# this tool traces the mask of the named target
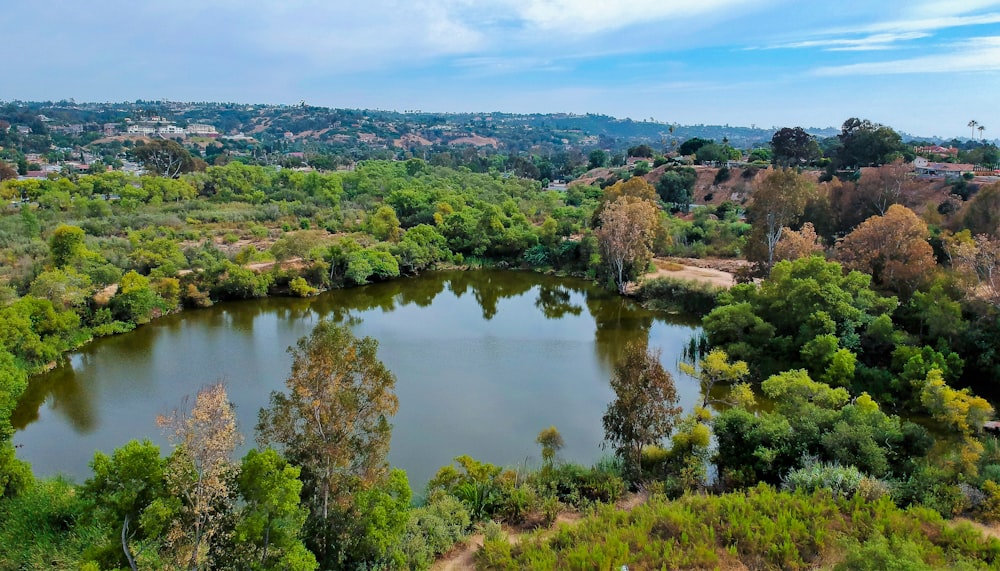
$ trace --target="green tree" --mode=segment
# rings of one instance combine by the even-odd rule
[[[14,432],[10,422],[12,414],[22,393],[27,387],[27,374],[23,369],[17,366],[13,355],[0,348],[0,444],[9,441]],[[0,486],[0,496],[2,496],[2,486]]]
[[[793,167],[811,163],[819,159],[823,155],[814,137],[810,135],[801,127],[789,128],[778,129],[772,137],[771,143],[774,164],[783,167]]]
[[[23,491],[30,482],[30,467],[15,458],[14,449],[10,441],[14,431],[11,421],[11,417],[20,397],[28,386],[27,374],[16,362],[13,355],[0,348],[0,499],[16,495]]]
[[[814,256],[776,263],[770,277],[758,285],[740,284],[719,295],[717,307],[704,318],[703,322],[710,345],[724,349],[732,357],[748,361],[755,373],[765,375],[793,368],[806,368],[815,364],[804,360],[802,349],[819,336],[835,335],[838,349],[843,348],[868,357],[867,363],[885,365],[893,344],[877,347],[881,340],[893,337],[895,331],[890,316],[899,303],[896,298],[881,296],[871,289],[871,277],[856,271],[845,274],[840,264]],[[807,353],[813,355],[822,348],[814,344]],[[865,348],[879,349],[866,354]]]
[[[591,151],[588,157],[589,162],[588,167],[589,170],[606,167],[609,160],[609,154],[604,150],[600,149],[596,149]]]
[[[866,166],[879,166],[892,161],[902,156],[903,147],[901,136],[889,127],[857,118],[850,118],[843,123],[841,132],[838,136],[840,147],[837,153],[834,165],[842,169],[855,168]]]
[[[369,217],[367,223],[368,232],[377,239],[381,241],[398,242],[401,234],[400,223],[395,211],[390,205],[380,205]]]
[[[58,309],[48,300],[27,295],[0,310],[0,349],[5,349],[14,356],[19,365],[34,373],[50,362],[58,361],[64,352],[76,347],[82,340],[79,315],[75,311]]]
[[[300,540],[300,533],[308,515],[308,510],[301,505],[300,494],[303,486],[300,478],[300,467],[290,465],[282,456],[272,449],[259,450],[251,449],[243,459],[237,480],[237,492],[243,503],[238,516],[233,536],[237,558],[248,568],[261,571],[278,570],[310,571],[318,566],[314,556]]]
[[[72,260],[87,250],[84,244],[84,238],[85,234],[82,228],[70,225],[62,224],[54,230],[52,235],[49,240],[50,253],[53,264],[56,268],[61,268],[69,264]]]
[[[147,170],[157,175],[169,178],[177,178],[183,173],[195,171],[195,163],[190,153],[181,145],[175,141],[167,139],[155,139],[140,144],[133,148],[132,155]]]
[[[349,529],[345,522],[352,520],[350,504],[353,492],[383,482],[387,473],[386,456],[391,435],[390,417],[398,409],[398,400],[394,392],[395,377],[377,358],[378,342],[370,338],[356,339],[348,327],[324,319],[290,351],[293,361],[291,374],[287,380],[288,393],[272,392],[269,407],[261,410],[257,429],[259,443],[279,446],[289,460],[302,467],[303,501],[310,510],[308,544],[323,568],[332,566]]]
[[[148,323],[152,318],[155,311],[163,308],[164,303],[161,297],[152,289],[149,279],[134,271],[130,271],[122,277],[118,291],[112,299],[110,305],[116,319],[137,324]]]
[[[620,362],[615,366],[611,384],[616,396],[603,415],[606,445],[610,445],[618,457],[622,459],[626,475],[635,483],[641,476],[641,454],[644,446],[657,444],[671,432],[681,409],[677,404],[678,398],[673,379],[661,364],[659,351],[652,351],[642,344],[633,342],[625,347]]]
[[[749,368],[746,362],[740,360],[730,363],[728,354],[724,350],[716,348],[711,350],[700,362],[697,369],[689,364],[681,363],[680,368],[683,372],[699,379],[701,388],[702,400],[701,408],[706,408],[712,399],[712,392],[716,385],[720,384],[733,385],[743,382],[749,375]]]
[[[557,454],[564,446],[564,441],[562,436],[554,425],[542,430],[537,436],[536,441],[542,448],[542,456],[544,467],[551,468]]]
[[[706,163],[711,162],[716,164],[728,161],[729,155],[727,148],[725,146],[714,143],[710,143],[700,146],[696,152],[696,160],[700,163]]]
[[[760,387],[774,404],[774,411],[754,413],[740,405],[726,410],[715,417],[714,426],[718,446],[715,461],[723,482],[732,486],[750,486],[760,481],[776,484],[791,470],[801,467],[805,458],[814,457],[822,461],[854,466],[866,473],[878,477],[907,477],[921,457],[928,451],[933,441],[921,427],[885,414],[867,393],[862,393],[852,400],[845,388],[834,388],[811,379],[805,370],[791,370],[768,378]]]
[[[79,274],[71,266],[64,269],[54,269],[43,272],[36,277],[29,287],[29,293],[34,296],[50,300],[54,306],[64,310],[82,307],[86,302],[88,297],[92,292],[91,281],[88,276]]]
[[[146,440],[141,442],[133,440],[114,451],[110,457],[98,450],[90,464],[93,474],[82,487],[81,492],[92,504],[92,515],[112,533],[104,543],[94,546],[93,556],[102,566],[119,567],[126,564],[134,571],[138,569],[137,558],[146,552],[159,550],[159,538],[144,525],[143,513],[155,501],[165,499],[168,495],[165,473],[166,461],[160,457],[159,447]]]
[[[681,210],[686,211],[693,199],[697,175],[694,169],[689,167],[667,169],[660,178],[656,185],[657,193],[662,201],[676,205]]]
[[[679,154],[685,156],[696,154],[701,147],[705,145],[714,143],[714,141],[694,137],[683,142],[678,149]]]
[[[266,296],[274,275],[266,272],[259,274],[249,268],[245,268],[228,261],[222,265],[223,272],[214,290],[217,295],[223,298],[234,299],[242,299],[261,298]]]
[[[398,244],[394,246],[392,252],[399,260],[400,270],[412,273],[422,271],[448,259],[450,255],[446,238],[432,226],[425,224],[420,224],[407,230]]]
[[[398,548],[406,531],[412,494],[405,472],[399,469],[392,469],[385,484],[367,488],[357,493],[354,499],[357,516],[347,551],[347,560],[358,567],[373,568],[400,568],[404,565],[403,554]]]
[[[595,233],[599,242],[603,259],[615,286],[620,293],[625,293],[628,284],[644,271],[652,256],[651,248],[658,222],[658,209],[654,204],[648,201],[628,196],[622,196],[604,208],[601,214],[601,226]]]

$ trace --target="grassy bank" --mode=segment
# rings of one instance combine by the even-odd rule
[[[888,498],[869,502],[857,495],[852,500],[836,499],[827,492],[811,494],[780,492],[763,485],[746,491],[715,496],[690,495],[672,502],[658,497],[630,511],[615,510],[613,506],[601,506],[596,513],[572,525],[564,525],[554,533],[537,533],[512,546],[503,538],[488,540],[477,557],[480,569],[620,569],[625,564],[630,569],[977,569],[1000,567],[1000,541],[985,537],[969,525],[951,525],[935,512],[924,508],[898,509]]]

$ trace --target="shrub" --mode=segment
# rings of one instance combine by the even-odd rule
[[[540,493],[576,507],[584,507],[595,502],[606,503],[617,501],[625,491],[625,485],[621,473],[621,462],[608,460],[600,462],[590,469],[574,464],[562,464],[536,474],[533,482]]]
[[[453,496],[440,492],[432,495],[427,505],[410,511],[406,530],[398,548],[402,553],[402,560],[406,561],[408,568],[416,570],[429,568],[437,556],[446,552],[454,545],[466,537],[471,521],[469,513],[461,502]]]
[[[707,315],[715,306],[716,298],[724,289],[704,283],[680,280],[668,277],[644,281],[636,293],[636,297],[647,307],[658,310],[691,313],[698,315]]]
[[[992,480],[987,480],[983,485],[982,489],[984,497],[977,511],[983,519],[993,522],[1000,521],[1000,486]]]
[[[555,532],[543,531],[522,538],[515,547],[494,542],[478,556],[479,569],[617,569],[621,567],[648,569],[739,568],[762,569],[802,569],[827,568],[847,557],[838,569],[967,569],[990,568],[1000,562],[1000,543],[967,526],[951,526],[930,510],[916,508],[903,511],[887,499],[872,502],[834,497],[826,491],[813,494],[780,492],[763,485],[744,492],[712,496],[691,494],[673,502],[656,497],[626,513],[606,505],[573,526]]]
[[[800,469],[791,470],[783,479],[782,488],[791,491],[798,491],[813,492],[819,489],[825,489],[840,497],[852,497],[858,491],[865,476],[860,470],[853,466],[843,466],[812,461]]]
[[[843,561],[834,567],[834,571],[882,571],[891,569],[901,571],[930,571],[934,568],[922,562],[919,549],[916,544],[903,538],[893,537],[891,540],[879,533],[864,543],[851,542]]]
[[[289,283],[289,291],[294,295],[300,297],[309,297],[317,294],[319,290],[309,285],[309,283],[302,277],[295,277]]]
[[[543,266],[548,264],[549,260],[549,251],[547,247],[541,244],[537,244],[526,250],[522,257],[526,263],[531,266]]]
[[[855,494],[868,501],[875,501],[887,496],[891,497],[892,489],[890,484],[883,480],[865,476],[861,481]]]
[[[729,180],[731,177],[731,170],[727,167],[721,167],[717,172],[713,180],[713,184],[717,185]]]
[[[526,485],[522,485],[514,488],[504,495],[498,511],[499,515],[506,521],[510,523],[515,524],[523,522],[527,513],[533,511],[537,501],[537,495],[535,491],[532,487]]]
[[[132,322],[114,321],[101,324],[96,326],[91,329],[92,333],[95,337],[103,337],[126,333],[135,329],[136,325]]]
[[[898,482],[893,491],[893,498],[898,505],[905,506],[917,504],[922,505],[935,511],[945,517],[952,517],[964,511],[968,506],[966,498],[959,486],[951,482],[947,473],[944,469],[925,464],[919,466],[904,480]]]
[[[90,522],[89,518],[84,517],[85,502],[70,483],[60,479],[39,482],[19,497],[0,501],[0,569],[76,569],[82,566],[82,555],[88,547],[104,540],[105,531]]]

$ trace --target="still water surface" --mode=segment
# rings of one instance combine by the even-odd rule
[[[696,321],[647,310],[584,282],[517,271],[431,272],[415,278],[326,293],[308,300],[279,298],[223,304],[163,318],[126,335],[98,340],[71,356],[68,364],[34,379],[14,417],[19,457],[32,463],[36,475],[63,473],[81,482],[89,475],[88,463],[97,449],[109,453],[132,438],[150,438],[167,451],[166,441],[155,424],[155,417],[181,406],[203,386],[224,379],[249,448],[259,409],[267,404],[270,391],[282,390],[291,361],[286,350],[324,317],[350,321],[357,336],[372,336],[380,342],[379,357],[396,374],[399,401],[389,458],[392,465],[406,469],[412,485],[419,490],[438,468],[462,453],[502,466],[538,462],[539,450],[534,440],[541,429],[554,424],[565,438],[564,459],[590,464],[601,456],[602,414],[613,397],[608,381],[615,358],[627,341],[641,339],[662,350],[662,362],[675,377],[682,404],[689,410],[698,397],[698,383],[676,369],[688,341],[699,332]]]

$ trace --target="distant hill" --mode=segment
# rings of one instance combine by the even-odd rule
[[[213,125],[223,135],[244,134],[264,143],[278,141],[339,145],[358,143],[389,148],[449,145],[491,146],[508,151],[526,151],[536,148],[606,149],[616,151],[644,143],[657,149],[670,147],[693,137],[727,141],[735,147],[747,148],[768,143],[775,129],[721,125],[683,125],[644,120],[620,119],[606,115],[481,113],[436,113],[326,108],[304,105],[295,106],[222,103],[188,103],[142,100],[120,103],[32,102],[8,102],[0,105],[0,119],[14,125],[27,124],[36,132],[52,127],[80,125],[87,131],[97,132],[103,124],[157,117],[182,125],[192,123]],[[835,135],[839,130],[831,128],[808,128],[809,133],[822,137]],[[44,125],[37,120],[38,115],[45,117]]]
[[[590,114],[440,113],[327,108],[318,106],[136,100],[116,103],[38,102],[0,102],[0,158],[12,163],[29,154],[46,156],[53,162],[77,159],[84,148],[108,163],[117,163],[131,144],[120,135],[159,136],[173,138],[187,137],[186,145],[210,163],[218,154],[247,157],[260,164],[280,164],[280,157],[309,155],[309,164],[331,169],[333,163],[323,165],[316,156],[335,157],[336,164],[345,165],[364,159],[436,158],[444,166],[469,166],[478,173],[490,167],[493,154],[508,157],[529,155],[542,172],[538,177],[529,169],[519,173],[533,178],[562,178],[586,163],[588,153],[596,149],[606,150],[621,161],[628,148],[644,144],[661,154],[676,150],[682,142],[697,136],[743,149],[767,146],[776,128],[697,124],[689,125]],[[809,127],[804,130],[820,139],[835,137],[841,130],[836,127]],[[904,135],[904,139],[959,146],[959,141]],[[197,136],[193,127],[212,130],[208,136]],[[139,129],[160,129],[154,135]],[[556,167],[546,172],[547,164]]]

